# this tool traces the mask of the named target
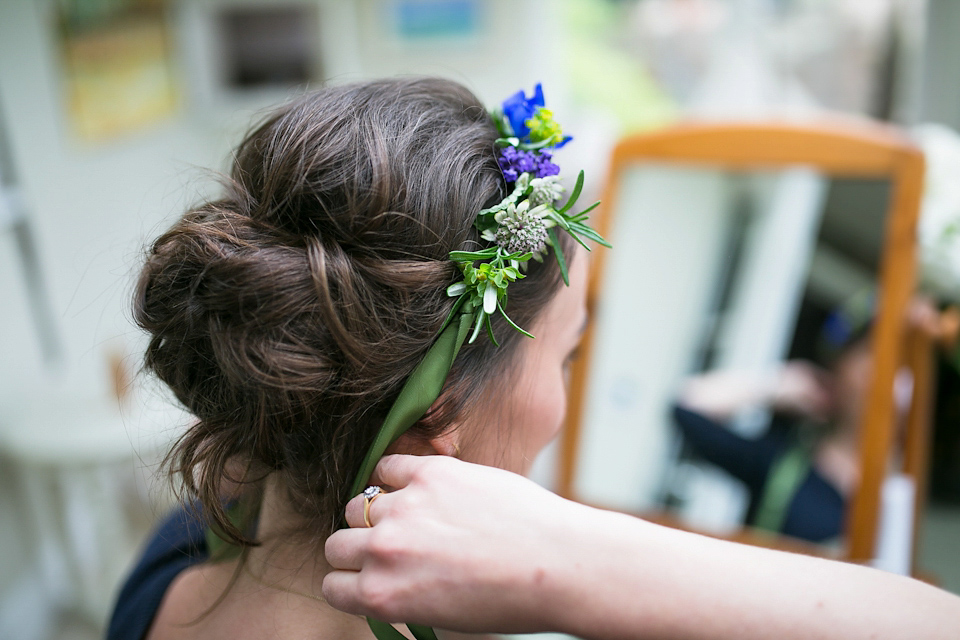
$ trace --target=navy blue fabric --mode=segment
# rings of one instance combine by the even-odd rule
[[[181,507],[175,511],[162,522],[153,533],[141,557],[121,589],[111,618],[106,636],[107,640],[142,640],[149,629],[168,588],[179,573],[208,559],[209,555],[205,538],[205,525],[194,510]]]
[[[782,533],[798,538],[816,542],[824,542],[840,536],[843,532],[846,516],[846,501],[836,488],[813,467],[798,489],[791,503],[783,526]]]
[[[778,458],[785,453],[791,443],[780,431],[772,430],[760,438],[750,439],[737,435],[722,425],[696,412],[677,406],[674,410],[674,417],[686,440],[700,457],[724,470],[745,484],[750,494],[750,504],[745,522],[752,523],[772,467]],[[843,531],[846,509],[845,500],[838,490],[811,465],[811,470],[802,482],[790,503],[781,533],[814,542],[823,542],[839,536]]]

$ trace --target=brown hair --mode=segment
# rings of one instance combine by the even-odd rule
[[[134,320],[151,335],[144,362],[198,419],[171,451],[167,461],[189,496],[198,499],[211,523],[233,543],[245,546],[257,543],[228,520],[222,502],[224,481],[256,482],[270,472],[280,472],[292,507],[304,518],[307,533],[325,536],[339,524],[352,479],[400,388],[433,341],[453,302],[444,289],[461,277],[448,252],[485,246],[472,224],[477,211],[504,198],[506,186],[496,160],[496,131],[483,105],[467,89],[451,81],[427,78],[386,80],[324,88],[281,107],[251,131],[238,147],[223,197],[188,211],[150,247],[135,293]],[[523,337],[495,318],[494,327],[502,346],[497,350],[484,337],[464,347],[449,376],[441,399],[411,432],[428,436],[440,433],[468,408],[485,383],[502,373]],[[515,321],[528,328],[560,286],[559,271],[552,260],[530,266],[527,278],[511,285],[509,312]],[[235,465],[244,471],[230,477]]]

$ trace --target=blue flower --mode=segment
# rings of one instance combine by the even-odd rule
[[[502,104],[503,112],[509,123],[515,136],[522,139],[526,138],[531,131],[526,122],[534,116],[538,108],[545,106],[541,82],[535,86],[533,96],[527,98],[522,90],[506,99]]]

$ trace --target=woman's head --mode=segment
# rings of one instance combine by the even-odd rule
[[[145,362],[199,419],[171,452],[172,465],[218,525],[241,542],[240,532],[227,523],[219,503],[224,480],[248,480],[276,472],[308,530],[323,534],[335,526],[360,462],[403,383],[427,351],[453,304],[443,291],[460,276],[448,252],[484,246],[472,224],[478,211],[503,199],[506,189],[495,155],[496,130],[482,104],[461,85],[438,79],[397,79],[327,88],[300,98],[274,112],[239,145],[223,197],[190,210],[151,246],[135,295],[134,319],[151,334]],[[463,347],[439,400],[407,437],[430,441],[457,424],[481,425],[491,397],[498,406],[516,404],[515,377],[527,339],[494,319],[500,349],[483,340]],[[538,327],[561,284],[556,265],[531,263],[527,278],[510,286],[510,317],[523,326]],[[477,446],[485,439],[476,427],[471,435]],[[227,469],[241,469],[242,478],[228,478]]]

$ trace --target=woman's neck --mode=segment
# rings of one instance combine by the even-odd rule
[[[250,549],[247,555],[245,570],[259,583],[307,596],[322,597],[321,590],[323,579],[332,569],[323,556],[323,538],[301,536],[302,518],[295,513],[289,505],[282,483],[273,473],[267,480],[260,512],[256,538],[261,541],[261,545]]]
[[[818,448],[816,456],[816,465],[821,474],[829,480],[842,495],[849,496],[855,491],[860,479],[859,462],[859,442],[857,428],[846,426],[841,424],[833,434],[824,439]]]

